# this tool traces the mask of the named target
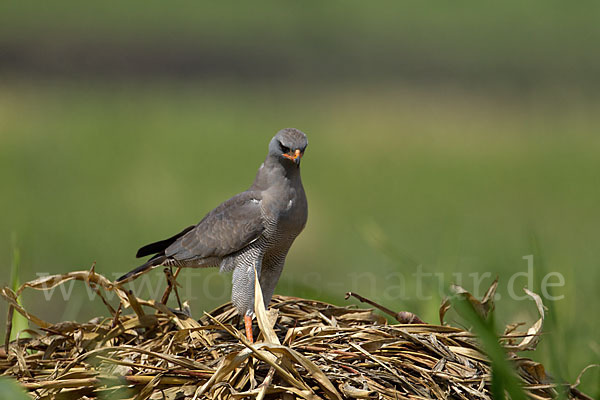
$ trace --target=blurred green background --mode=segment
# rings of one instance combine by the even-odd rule
[[[523,256],[534,254],[534,290],[548,272],[563,274],[565,286],[553,288],[558,301],[545,300],[555,318],[533,357],[571,383],[586,365],[600,361],[599,319],[600,155],[600,3],[547,1],[486,3],[410,2],[264,2],[256,3],[140,2],[53,2],[5,1],[0,6],[0,256],[4,272],[0,284],[9,284],[13,234],[21,254],[20,279],[25,282],[40,273],[58,273],[89,268],[95,260],[97,272],[113,277],[141,263],[133,257],[139,246],[169,236],[197,220],[221,201],[248,187],[265,155],[269,139],[281,128],[292,126],[307,132],[310,143],[301,168],[309,202],[309,223],[291,250],[277,293],[310,297],[342,304],[345,291],[355,291],[396,310],[410,310],[435,324],[444,286],[456,282],[481,295],[496,275],[500,276],[498,318],[501,323],[536,320],[533,302],[511,300],[507,286],[513,274],[528,270]],[[50,321],[85,319],[106,312],[100,300],[89,301],[82,284],[74,284],[69,301],[63,301],[58,288],[50,302],[42,294],[26,292],[23,299],[26,308]],[[182,293],[197,315],[228,300],[231,277],[209,269],[184,273]],[[581,387],[594,395],[600,393],[596,370],[585,377]],[[152,272],[148,283],[164,288],[161,271]],[[519,296],[528,280],[521,276],[512,282]],[[149,286],[136,288],[141,295],[153,295]]]

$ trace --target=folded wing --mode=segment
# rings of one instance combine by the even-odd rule
[[[205,216],[197,225],[189,227],[173,237],[147,245],[138,250],[137,256],[140,257],[154,254],[152,258],[142,265],[122,276],[117,281],[122,282],[130,280],[154,267],[165,264],[195,264],[202,265],[202,261],[206,259],[221,259],[242,249],[258,239],[265,229],[261,208],[262,197],[258,191],[248,191],[239,194],[224,202]]]
[[[261,197],[259,192],[244,192],[233,197],[220,205],[204,217],[195,227],[173,243],[165,251],[165,256],[179,260],[187,260],[199,258],[218,257],[224,257],[240,250],[252,243],[261,235],[265,228],[261,210]]]

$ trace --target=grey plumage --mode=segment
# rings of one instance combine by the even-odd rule
[[[252,315],[254,308],[254,265],[257,269],[266,307],[270,301],[290,247],[305,225],[307,218],[307,203],[299,168],[300,160],[308,143],[305,134],[296,129],[288,128],[278,132],[270,142],[268,155],[258,171],[254,182],[250,188],[224,202],[206,215],[197,225],[189,227],[173,237],[142,247],[138,252],[138,257],[154,254],[147,262],[116,281],[126,282],[157,266],[208,267],[219,266],[222,271],[233,271],[232,302],[241,315]]]

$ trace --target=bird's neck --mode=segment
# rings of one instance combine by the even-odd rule
[[[300,181],[300,169],[298,165],[286,162],[284,166],[277,158],[267,156],[265,160],[258,170],[255,180],[250,189],[253,190],[266,190],[271,186],[280,184],[284,182],[289,183],[297,180]]]

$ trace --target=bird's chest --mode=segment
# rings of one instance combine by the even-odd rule
[[[307,220],[307,204],[304,192],[301,187],[300,189],[292,189],[285,191],[285,195],[278,196],[273,202],[272,207],[271,217],[269,233],[277,237],[294,238],[301,232],[305,225]]]

